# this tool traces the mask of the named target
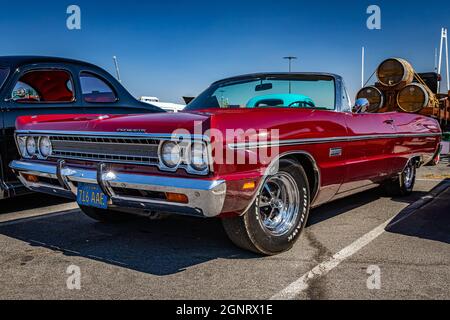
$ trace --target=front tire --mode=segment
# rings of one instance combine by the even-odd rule
[[[224,219],[222,221],[225,231],[233,243],[239,247],[262,255],[275,255],[290,250],[298,239],[307,221],[310,207],[310,194],[307,176],[302,166],[293,160],[280,160],[280,167],[277,173],[265,178],[263,185],[249,211],[242,216]]]
[[[416,175],[417,167],[414,161],[410,160],[401,174],[395,180],[391,180],[385,183],[384,186],[386,193],[390,196],[405,196],[410,195],[413,191],[415,185],[416,179]]]
[[[119,212],[110,210],[84,206],[79,206],[82,212],[90,218],[100,222],[107,223],[115,223],[126,222],[135,219],[136,217],[130,214],[124,213]]]

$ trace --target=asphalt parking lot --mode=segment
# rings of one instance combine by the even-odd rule
[[[35,195],[2,201],[0,205],[0,299],[280,299],[450,299],[450,168],[447,161],[437,167],[421,169],[414,194],[405,198],[387,198],[377,189],[332,203],[313,210],[309,225],[300,240],[291,251],[275,257],[262,257],[237,249],[228,240],[218,221],[181,217],[171,217],[161,221],[140,220],[120,225],[104,225],[93,221],[81,214],[74,204],[41,195]],[[67,283],[69,266],[77,266],[81,274],[80,288],[68,288]]]

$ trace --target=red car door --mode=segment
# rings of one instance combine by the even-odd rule
[[[357,189],[373,185],[392,173],[392,169],[390,164],[394,146],[394,141],[393,137],[396,133],[395,125],[390,113],[376,114],[368,113],[358,114],[346,113],[346,122],[349,139],[344,148],[344,153],[346,157],[346,177],[344,182],[339,191],[340,194],[357,190]]]

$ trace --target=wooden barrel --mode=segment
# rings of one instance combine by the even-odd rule
[[[396,58],[390,58],[381,63],[377,70],[377,75],[379,82],[383,85],[388,87],[392,87],[397,85],[403,82],[409,85],[414,79],[414,70],[410,63],[404,59]]]
[[[375,113],[384,106],[385,100],[384,94],[377,88],[373,86],[369,86],[361,89],[357,94],[357,95],[356,99],[365,98],[369,101],[370,105],[367,111],[368,112]]]
[[[433,94],[428,87],[418,83],[413,83],[406,86],[398,93],[397,98],[397,102],[399,107],[404,111],[410,113],[415,113],[420,111],[424,108],[431,106],[433,102],[431,98]]]

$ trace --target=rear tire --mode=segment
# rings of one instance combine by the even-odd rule
[[[275,175],[265,177],[263,185],[250,209],[242,216],[223,219],[222,223],[227,234],[231,241],[240,248],[264,255],[276,255],[291,249],[298,239],[306,224],[308,218],[310,205],[310,194],[307,176],[302,166],[293,160],[280,160],[280,169]]]
[[[90,218],[100,222],[109,223],[115,223],[126,222],[131,220],[136,219],[136,216],[130,214],[104,209],[95,208],[93,207],[79,206],[82,212]]]
[[[414,161],[410,160],[406,166],[404,170],[399,176],[399,177],[393,180],[388,181],[384,184],[384,188],[386,192],[389,196],[405,196],[410,195],[413,191],[416,179],[416,171],[417,167]]]

